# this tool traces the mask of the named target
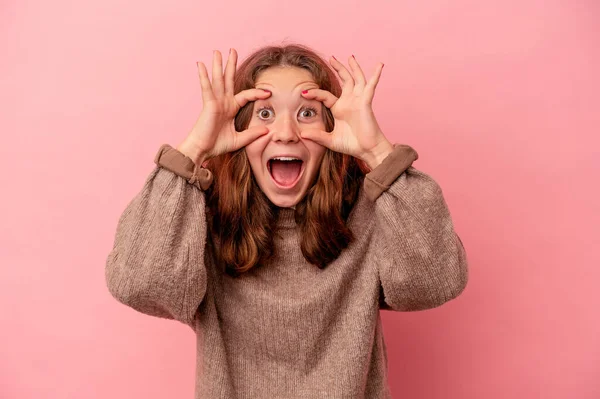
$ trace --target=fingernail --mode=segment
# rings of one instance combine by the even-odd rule
[[[261,90],[265,91],[266,92],[271,93],[271,91],[270,90],[261,88]]]
[[[307,94],[308,92],[308,90],[304,90],[303,89],[302,94]]]
[[[382,63],[382,68],[386,65]]]
[[[332,56],[337,62],[337,58],[336,57],[332,55]]]
[[[356,56],[352,55],[353,58],[356,58],[354,57]]]

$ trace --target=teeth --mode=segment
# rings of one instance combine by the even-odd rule
[[[290,157],[274,157],[276,158],[272,158],[272,160],[289,161],[299,160],[301,159]]]

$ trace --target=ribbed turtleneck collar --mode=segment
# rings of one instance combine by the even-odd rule
[[[286,228],[293,228],[297,226],[295,219],[295,208],[279,208],[278,214],[277,227]]]

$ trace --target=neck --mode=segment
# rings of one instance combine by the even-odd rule
[[[295,217],[295,207],[280,207],[278,211],[278,217],[277,226],[287,228],[296,226]]]

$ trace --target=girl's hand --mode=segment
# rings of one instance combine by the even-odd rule
[[[235,131],[234,119],[240,108],[250,101],[268,98],[272,93],[261,89],[248,89],[234,95],[234,81],[237,59],[237,53],[233,47],[230,51],[224,75],[222,68],[222,54],[217,50],[213,52],[212,83],[209,79],[206,67],[202,62],[198,62],[199,76],[202,89],[203,108],[192,130],[184,141],[176,148],[189,157],[198,165],[211,158],[225,153],[234,151],[245,146],[268,132],[268,128],[264,126],[256,126],[241,132]]]
[[[339,99],[329,91],[318,89],[310,89],[302,93],[303,97],[307,99],[314,99],[323,102],[325,106],[331,110],[336,124],[332,132],[313,129],[308,129],[301,132],[302,137],[316,142],[334,151],[351,155],[364,161],[373,169],[393,150],[393,146],[384,135],[377,122],[372,109],[372,103],[374,92],[382,71],[383,63],[379,65],[368,83],[358,63],[353,56],[348,59],[353,75],[334,56],[330,61],[331,65],[338,73],[342,81],[342,93]]]

